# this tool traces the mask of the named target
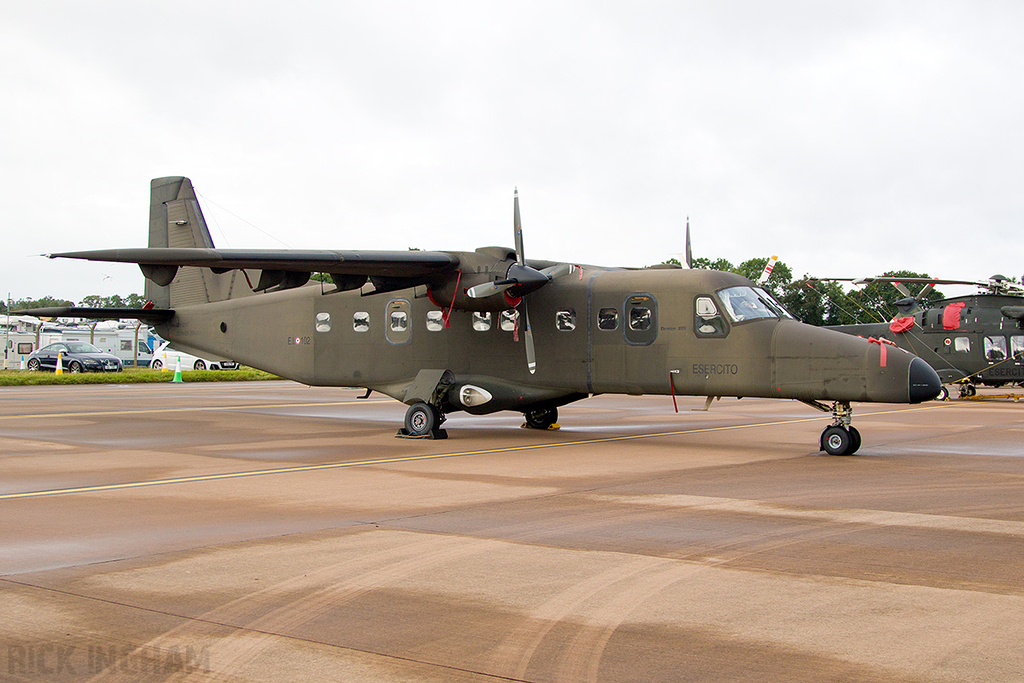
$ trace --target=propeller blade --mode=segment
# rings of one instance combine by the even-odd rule
[[[690,229],[689,220],[687,215],[686,228],[685,251],[685,256],[687,267],[691,269],[693,268],[693,262],[691,246]]]
[[[514,280],[500,280],[498,281],[485,283],[469,288],[466,293],[471,298],[483,298],[503,292],[518,283]]]
[[[519,204],[518,192],[517,187],[514,192],[514,232],[515,246],[517,258],[517,262],[520,266],[524,266],[525,262]]]
[[[568,275],[576,271],[575,265],[562,263],[543,269],[540,272],[549,278],[549,280]]]
[[[524,324],[527,361],[528,367],[530,374],[534,374],[536,369],[536,360],[534,342],[532,328],[529,317],[526,299],[522,300],[522,309]]]

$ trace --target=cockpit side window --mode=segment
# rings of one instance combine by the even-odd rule
[[[728,327],[723,317],[719,312],[714,300],[709,296],[698,296],[695,300],[695,312],[694,331],[698,337],[725,337],[728,332]]]
[[[736,323],[765,318],[777,318],[778,316],[758,294],[754,289],[748,286],[738,286],[720,290],[718,294],[726,313],[732,322]]]

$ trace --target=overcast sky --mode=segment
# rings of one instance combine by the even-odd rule
[[[137,266],[45,260],[37,253],[146,245],[150,178],[181,174],[191,177],[218,247],[466,250],[512,242],[512,193],[519,186],[527,257],[604,265],[649,266],[683,251],[686,216],[690,217],[695,255],[742,260],[776,253],[798,274],[861,276],[901,267],[945,277],[982,278],[997,272],[1019,278],[1024,271],[1024,4],[1017,2],[524,2],[138,2],[36,0],[6,5],[0,23],[0,195],[4,219],[0,289],[15,299],[141,293],[144,283]]]

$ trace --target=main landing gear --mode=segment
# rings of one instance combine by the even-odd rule
[[[833,417],[833,423],[823,431],[820,437],[820,449],[831,455],[853,455],[859,448],[861,444],[861,436],[858,430],[852,426],[852,410],[848,401],[837,401],[833,403],[831,408],[817,401],[802,401],[808,405],[824,412],[831,412]]]
[[[405,417],[404,428],[400,429],[398,435],[405,437],[439,439],[447,439],[447,431],[439,427],[445,420],[445,416],[436,406],[423,402],[417,402],[410,406]]]
[[[547,407],[545,408],[536,408],[523,412],[526,420],[524,427],[541,430],[558,429],[556,424],[558,415],[557,408],[553,407]]]

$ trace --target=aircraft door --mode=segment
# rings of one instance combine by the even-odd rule
[[[651,294],[633,294],[624,302],[624,309],[623,332],[628,343],[632,345],[640,345],[644,346],[652,344],[656,339],[658,330],[657,311],[657,302]]]
[[[407,345],[411,340],[412,327],[411,320],[411,305],[407,299],[395,299],[388,302],[386,309],[385,335],[388,342],[394,345]]]

